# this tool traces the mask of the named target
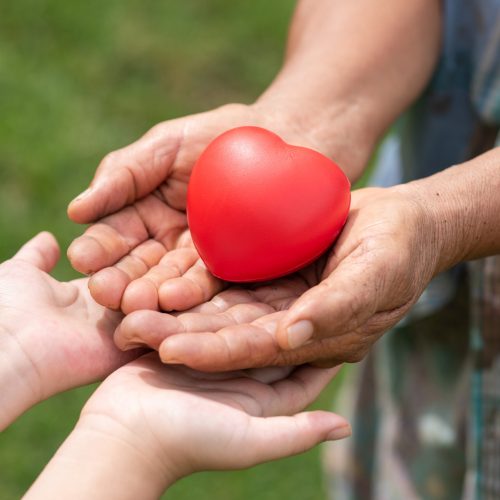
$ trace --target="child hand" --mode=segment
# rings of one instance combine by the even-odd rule
[[[116,368],[137,356],[137,352],[124,355],[112,343],[112,334],[122,316],[97,305],[91,298],[87,288],[87,280],[78,280],[67,283],[58,282],[48,274],[59,260],[59,248],[53,236],[48,233],[41,233],[22,247],[16,256],[0,265],[0,430],[4,428],[26,409],[58,392],[103,378]]]
[[[197,471],[223,469],[238,469],[302,452],[325,440],[342,439],[350,434],[349,424],[342,418],[332,413],[320,411],[297,413],[312,402],[337,372],[339,368],[327,370],[309,367],[298,368],[283,379],[267,384],[251,378],[243,372],[207,375],[182,367],[163,366],[156,354],[152,353],[130,363],[110,375],[89,400],[75,429],[32,488],[27,498],[50,498],[55,490],[61,498],[156,498],[177,479]]]

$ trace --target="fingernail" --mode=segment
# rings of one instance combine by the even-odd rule
[[[158,350],[161,361],[166,364],[170,364],[174,365],[185,364],[180,360],[178,358],[175,352],[172,352],[172,350],[169,346],[164,343],[162,343],[159,348]]]
[[[300,320],[287,328],[288,344],[291,350],[299,347],[306,343],[313,336],[314,328],[312,322],[308,320]]]
[[[147,347],[147,345],[141,342],[133,342],[125,345],[121,350],[124,351],[128,351],[139,348]]]
[[[178,365],[185,364],[180,360],[176,359],[175,357],[165,356],[161,356],[161,361],[166,364]]]
[[[85,198],[92,192],[92,189],[93,188],[89,187],[75,198],[73,201],[74,202],[80,201]]]
[[[340,427],[339,427],[332,430],[327,436],[326,440],[331,441],[337,440],[344,439],[352,435],[352,429],[350,425],[345,425]]]

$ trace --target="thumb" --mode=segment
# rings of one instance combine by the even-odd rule
[[[48,232],[42,232],[27,242],[16,254],[13,259],[28,262],[43,271],[50,272],[56,265],[60,257],[60,251],[59,246],[54,236]]]
[[[152,192],[156,188],[167,179],[181,143],[181,135],[172,122],[171,129],[166,130],[166,124],[159,125],[150,130],[147,134],[133,144],[109,154],[100,163],[90,187],[72,201],[68,208],[68,216],[76,223],[89,223],[115,212]]]
[[[356,330],[377,312],[380,298],[383,294],[385,265],[383,259],[376,259],[368,264],[364,258],[359,261],[348,259],[340,264],[323,282],[307,291],[295,302],[279,324],[276,335],[278,344],[282,349],[289,350],[298,348],[311,340],[339,336],[344,333]]]
[[[259,418],[251,418],[248,435],[248,442],[241,448],[246,451],[241,457],[248,462],[244,466],[249,466],[302,453],[322,442],[342,439],[350,436],[352,432],[348,421],[336,414],[324,411],[301,412],[294,416]]]

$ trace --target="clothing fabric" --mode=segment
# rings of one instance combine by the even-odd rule
[[[404,320],[378,342],[364,362],[349,368],[335,411],[350,417],[353,424],[353,437],[343,442],[330,444],[325,449],[325,466],[332,499],[389,500],[393,499],[486,500],[500,499],[500,257],[491,257],[437,276]],[[493,147],[500,123],[500,0],[450,0],[444,2],[444,37],[442,55],[432,82],[420,100],[397,124],[381,148],[372,181],[374,185],[387,186],[430,175],[444,168],[462,162]]]

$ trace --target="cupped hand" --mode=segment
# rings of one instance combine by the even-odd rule
[[[246,468],[255,464],[303,452],[320,442],[346,437],[351,433],[348,421],[334,414],[322,411],[302,412],[331,380],[338,370],[301,367],[270,383],[259,381],[243,372],[219,374],[205,374],[183,367],[169,367],[162,364],[154,352],[121,368],[108,377],[85,405],[77,428],[126,443],[128,449],[143,457],[148,467],[155,466],[157,479],[167,476],[177,479],[193,472],[207,470]]]
[[[269,128],[291,143],[307,146],[315,146],[305,133],[296,131],[297,125],[277,116],[277,112],[257,106],[230,104],[209,112],[160,123],[132,145],[107,155],[100,164],[90,188],[71,203],[68,212],[71,219],[79,223],[94,223],[69,247],[68,256],[73,266],[82,273],[93,274],[89,283],[92,296],[101,304],[112,309],[122,309],[126,314],[139,309],[160,310],[184,310],[204,302],[224,288],[225,284],[211,275],[199,258],[190,238],[185,211],[187,189],[191,171],[198,157],[211,140],[221,133],[236,126],[253,125]]]
[[[4,426],[28,407],[58,392],[101,379],[118,367],[137,356],[139,352],[125,353],[118,350],[112,341],[112,334],[122,317],[119,313],[107,310],[93,301],[88,291],[86,279],[63,283],[54,279],[48,274],[58,261],[59,249],[54,237],[48,233],[41,233],[25,245],[16,256],[0,265],[0,355],[4,377],[2,387],[2,410],[0,414],[0,427]],[[8,408],[12,409],[10,416]]]
[[[232,287],[217,295],[210,301],[187,312],[173,315],[147,311],[136,312],[125,318],[115,334],[116,343],[124,349],[144,344],[159,350],[163,362],[182,364],[205,371],[219,371],[271,365],[289,365],[310,362],[327,365],[358,361],[363,358],[373,343],[388,329],[397,323],[416,301],[436,272],[439,250],[433,226],[424,206],[403,187],[386,189],[364,189],[353,192],[351,211],[346,226],[329,254],[307,270],[273,282],[247,288]]]

